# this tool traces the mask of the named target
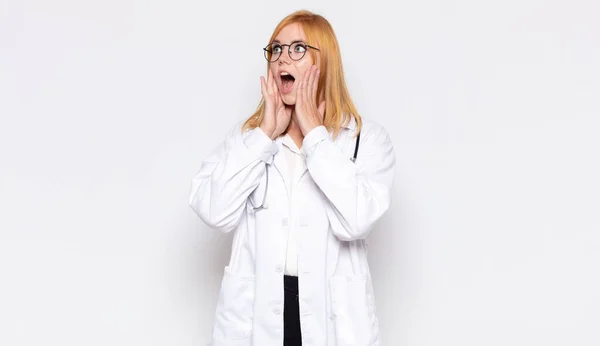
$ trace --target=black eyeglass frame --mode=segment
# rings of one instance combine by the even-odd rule
[[[320,49],[316,47],[310,45],[303,41],[299,40],[298,41],[294,41],[289,44],[277,44],[281,47],[288,46],[288,56],[289,56],[291,60],[298,61],[302,59],[306,54],[307,50],[304,53],[299,59],[293,59],[291,55],[292,54],[291,50],[291,46],[297,43],[301,43],[306,47],[320,51]],[[272,42],[265,47],[263,49],[265,53],[264,52],[265,59],[269,62],[275,62],[280,58],[282,54],[281,54],[273,61],[269,60],[267,57],[267,53],[273,54],[273,52],[266,48],[272,45],[274,44]]]

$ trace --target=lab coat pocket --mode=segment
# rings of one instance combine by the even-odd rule
[[[254,275],[244,275],[232,272],[230,266],[225,267],[218,299],[214,325],[213,326],[213,341],[212,345],[230,345],[232,340],[246,340],[250,346],[250,336],[252,332],[254,293]],[[247,345],[244,343],[237,343],[234,345]],[[224,343],[218,343],[219,339]]]
[[[369,275],[359,275],[355,276],[335,276],[330,279],[330,290],[332,317],[335,324],[336,341],[338,346],[370,346],[378,344],[379,327],[376,315],[371,281]]]

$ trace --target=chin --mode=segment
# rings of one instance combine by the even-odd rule
[[[295,99],[296,98],[285,95],[282,99],[283,103],[289,106],[294,105],[295,105]]]

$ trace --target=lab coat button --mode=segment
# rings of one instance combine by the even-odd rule
[[[273,313],[278,315],[281,314],[281,310],[278,308],[274,308],[273,311]]]
[[[281,273],[283,270],[282,266],[278,265],[277,267],[276,265],[276,272]]]
[[[282,218],[282,226],[286,227],[286,225],[287,227],[289,223],[289,219],[287,218]]]

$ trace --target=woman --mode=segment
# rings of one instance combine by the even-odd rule
[[[328,21],[321,16],[305,11],[298,11],[282,19],[264,50],[268,63],[268,78],[261,77],[262,99],[257,110],[250,118],[234,127],[220,146],[205,159],[192,181],[189,202],[192,208],[207,225],[223,232],[234,232],[230,262],[224,270],[212,332],[211,345],[293,346],[298,345],[342,345],[365,346],[380,345],[378,319],[376,314],[365,240],[375,223],[389,207],[395,160],[392,143],[385,129],[376,123],[362,120],[355,109],[345,85],[337,39]],[[360,147],[354,161],[359,139]]]

